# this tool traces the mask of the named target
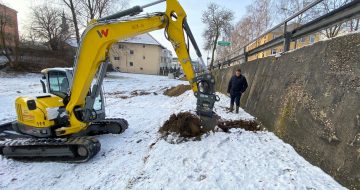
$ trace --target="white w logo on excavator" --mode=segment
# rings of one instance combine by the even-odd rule
[[[97,32],[100,38],[104,37],[102,36],[107,37],[108,35],[108,33],[109,29],[104,29],[106,30],[100,30],[102,31],[97,30]]]

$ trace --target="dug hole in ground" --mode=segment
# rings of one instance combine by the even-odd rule
[[[154,76],[118,73],[110,73],[104,81],[107,117],[119,117],[127,119],[130,127],[122,134],[110,134],[97,137],[102,144],[101,151],[87,163],[79,164],[48,162],[20,162],[0,157],[0,189],[139,189],[345,189],[320,169],[312,165],[295,152],[293,148],[276,137],[273,133],[265,131],[249,131],[239,128],[230,128],[227,133],[219,129],[214,132],[197,135],[196,138],[181,137],[179,132],[174,134],[165,129],[166,139],[160,128],[165,126],[166,121],[171,122],[170,117],[177,117],[181,113],[185,113],[186,117],[181,118],[193,117],[196,106],[196,99],[193,95],[192,91],[188,90],[175,96],[163,95],[165,91],[171,87],[189,84],[185,81],[180,81],[159,76]],[[40,75],[34,74],[7,74],[1,73],[0,78],[0,124],[16,119],[14,101],[17,96],[41,93]],[[243,121],[243,126],[252,126],[255,118],[241,109],[239,114],[229,113],[226,109],[229,103],[229,98],[222,94],[218,94],[222,100],[216,103],[214,111],[226,122],[235,121]],[[224,126],[236,125],[231,123]]]

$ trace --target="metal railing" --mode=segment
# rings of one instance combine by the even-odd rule
[[[307,11],[322,2],[324,0],[316,0],[295,14],[283,21],[279,24],[268,30],[261,35],[244,46],[232,52],[224,58],[220,59],[216,61],[217,65],[213,68],[221,68],[227,65],[229,66],[233,63],[237,61],[241,64],[248,61],[248,57],[252,56],[264,51],[283,45],[283,52],[286,52],[290,50],[290,43],[305,36],[315,33],[351,19],[360,16],[360,0],[354,0],[317,18],[307,23],[289,31],[288,26],[287,28],[289,22]],[[283,26],[283,34],[269,41],[254,48],[249,50],[248,46],[258,42],[258,40]]]

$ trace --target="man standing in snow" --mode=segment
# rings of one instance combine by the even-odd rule
[[[242,75],[241,74],[241,69],[237,69],[235,74],[230,80],[228,86],[227,93],[230,93],[231,102],[230,103],[230,111],[231,113],[234,109],[234,101],[236,105],[236,113],[239,113],[240,101],[240,100],[242,93],[244,93],[248,86],[246,78]]]

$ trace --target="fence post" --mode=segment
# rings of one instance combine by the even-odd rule
[[[282,52],[286,52],[290,50],[291,37],[291,33],[287,31],[287,22],[284,22],[284,46],[283,44],[284,48],[283,46],[284,51]]]
[[[244,63],[246,63],[248,60],[248,56],[246,50],[246,45],[243,50],[244,59]],[[240,60],[240,62],[241,62],[241,61]]]

